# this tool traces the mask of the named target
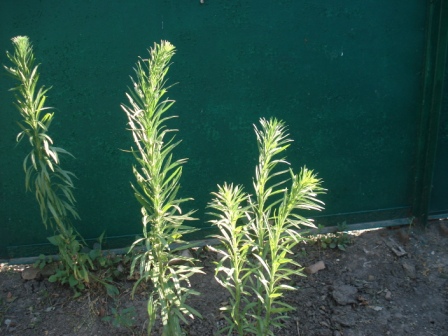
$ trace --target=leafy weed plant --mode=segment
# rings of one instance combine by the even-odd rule
[[[345,252],[347,246],[352,243],[352,239],[350,235],[346,232],[347,228],[346,222],[338,224],[337,232],[327,234],[319,233],[324,227],[318,226],[318,234],[311,237],[311,242],[318,245],[320,248],[325,249],[329,248],[334,249],[338,249]]]
[[[24,36],[18,36],[12,39],[14,50],[13,54],[7,52],[8,59],[13,63],[12,67],[4,66],[8,73],[20,83],[13,89],[16,93],[16,105],[24,121],[18,123],[22,130],[17,136],[18,143],[27,136],[32,148],[29,154],[24,159],[23,166],[25,173],[25,185],[27,191],[34,191],[40,210],[41,218],[46,229],[51,228],[56,234],[47,239],[58,248],[61,263],[57,273],[50,277],[50,281],[57,281],[63,284],[68,283],[77,297],[93,277],[103,283],[110,293],[117,292],[114,286],[93,276],[91,270],[95,269],[92,255],[82,252],[86,244],[71,223],[71,219],[80,219],[75,207],[75,199],[73,193],[73,180],[75,176],[72,172],[62,169],[60,163],[60,155],[72,155],[62,148],[54,146],[53,141],[48,132],[54,117],[54,112],[48,112],[51,108],[45,107],[46,95],[50,88],[41,87],[37,88],[39,76],[38,67],[35,63],[33,49],[28,37]]]
[[[122,309],[111,307],[111,314],[102,318],[103,321],[111,323],[115,327],[122,327],[131,330],[135,323],[136,312],[135,307],[124,308]]]
[[[255,127],[258,142],[259,158],[253,183],[255,191],[253,197],[243,191],[243,187],[230,184],[218,185],[218,191],[213,194],[214,198],[209,205],[215,218],[211,223],[218,227],[220,234],[213,236],[221,241],[224,247],[220,252],[224,257],[217,263],[216,274],[217,281],[230,293],[229,305],[222,308],[226,313],[228,326],[221,331],[230,335],[235,332],[240,335],[253,334],[262,336],[267,335],[274,335],[273,328],[282,326],[281,322],[294,308],[282,300],[284,292],[296,289],[286,283],[291,280],[291,276],[302,276],[303,274],[299,264],[291,258],[293,247],[303,239],[298,231],[303,226],[315,227],[311,220],[304,217],[299,212],[303,210],[321,210],[323,204],[316,196],[326,191],[321,186],[321,182],[312,171],[305,167],[297,174],[293,172],[285,158],[281,156],[290,144],[284,123],[274,118],[269,120],[260,119],[261,128]]]
[[[198,294],[187,286],[192,275],[202,272],[199,267],[195,267],[193,258],[179,256],[175,253],[190,246],[182,240],[183,235],[196,231],[193,227],[183,225],[184,221],[192,220],[193,210],[183,214],[180,206],[190,199],[177,197],[183,165],[186,159],[173,160],[172,152],[179,143],[174,141],[174,136],[167,139],[167,135],[175,130],[166,128],[165,122],[174,116],[166,116],[167,111],[175,102],[167,99],[161,100],[167,91],[165,76],[168,71],[171,59],[175,52],[175,47],[165,40],[150,49],[150,59],[138,61],[135,70],[136,77],[133,81],[133,86],[126,95],[130,105],[121,105],[128,118],[128,123],[137,149],[131,149],[139,166],[132,167],[137,184],[132,186],[137,199],[142,206],[143,237],[135,241],[130,250],[143,245],[144,252],[136,256],[131,266],[131,275],[138,263],[140,278],[135,284],[134,291],[141,281],[150,281],[153,286],[147,305],[149,318],[148,335],[154,326],[156,319],[160,314],[163,326],[163,336],[182,335],[180,320],[187,322],[185,316],[200,316],[199,312],[186,304],[187,297]],[[173,263],[174,259],[182,259],[183,263]],[[176,243],[182,246],[175,248],[171,247]]]

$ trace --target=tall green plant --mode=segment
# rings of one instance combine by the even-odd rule
[[[253,197],[242,191],[242,187],[230,185],[218,186],[218,190],[209,206],[214,210],[213,215],[218,218],[211,222],[219,228],[220,234],[214,236],[221,241],[224,247],[224,258],[217,264],[216,275],[217,279],[229,292],[231,296],[230,306],[222,309],[229,312],[228,320],[229,326],[223,330],[231,334],[234,330],[240,335],[251,333],[257,335],[274,335],[272,327],[281,327],[281,319],[285,319],[294,308],[282,300],[285,291],[295,290],[287,283],[293,275],[299,276],[303,275],[299,264],[291,258],[292,250],[302,239],[298,230],[303,226],[314,226],[311,221],[300,214],[300,210],[321,210],[323,203],[317,199],[317,195],[324,192],[320,181],[313,172],[304,167],[297,175],[290,169],[285,169],[289,164],[284,157],[279,156],[289,147],[290,140],[283,122],[274,118],[269,120],[260,119],[261,129],[255,127],[259,152],[259,162],[256,168],[254,183],[255,193]],[[258,300],[251,300],[254,295]]]
[[[13,64],[12,68],[4,66],[8,72],[19,82],[18,86],[12,89],[16,94],[16,105],[24,121],[18,123],[22,130],[17,136],[17,142],[27,136],[32,147],[31,151],[24,159],[23,166],[25,173],[25,185],[27,190],[34,191],[40,208],[41,217],[45,227],[53,229],[57,234],[49,238],[50,242],[58,247],[67,280],[73,286],[78,284],[83,287],[82,282],[89,282],[88,269],[91,259],[78,255],[82,246],[76,238],[77,234],[71,224],[70,217],[79,219],[75,206],[75,199],[72,191],[74,187],[72,179],[74,174],[61,168],[59,156],[63,154],[72,155],[62,148],[54,146],[52,138],[48,134],[49,128],[54,117],[54,112],[49,112],[50,108],[45,107],[46,94],[50,89],[43,87],[37,88],[39,76],[38,66],[36,66],[32,46],[27,36],[18,36],[12,39],[14,50],[13,54],[7,52],[7,56]]]
[[[38,67],[35,62],[32,46],[27,36],[19,36],[12,39],[14,50],[13,54],[7,52],[7,56],[14,66],[5,68],[20,84],[11,90],[16,91],[16,105],[24,121],[17,123],[22,130],[17,136],[18,142],[27,136],[32,147],[31,151],[24,159],[23,166],[26,176],[25,181],[26,189],[32,192],[34,183],[35,195],[40,207],[41,217],[46,228],[49,226],[65,236],[70,236],[69,214],[78,220],[79,217],[75,209],[75,199],[72,192],[74,188],[72,178],[74,174],[61,168],[60,165],[59,154],[71,154],[59,147],[53,146],[53,141],[48,134],[49,129],[54,116],[54,112],[45,112],[51,109],[45,106],[46,94],[50,89],[43,87],[36,89],[39,77]]]
[[[132,186],[136,197],[142,206],[143,238],[136,240],[131,249],[143,244],[145,250],[135,258],[131,266],[131,274],[139,263],[140,278],[134,288],[134,292],[140,281],[151,281],[153,286],[148,302],[148,313],[149,317],[148,334],[150,333],[159,314],[163,324],[163,336],[181,335],[180,320],[186,322],[185,315],[191,317],[200,315],[196,310],[186,304],[187,298],[191,295],[198,295],[199,293],[187,287],[189,278],[194,274],[202,272],[199,267],[193,267],[194,259],[187,257],[180,257],[174,253],[189,246],[182,239],[183,235],[196,231],[193,227],[183,225],[184,221],[192,220],[193,210],[182,214],[181,205],[190,199],[177,197],[180,185],[180,180],[185,159],[174,160],[172,152],[179,143],[174,141],[174,136],[167,139],[167,135],[175,130],[166,128],[165,122],[173,117],[165,114],[175,101],[162,98],[167,92],[165,77],[168,71],[171,59],[175,52],[175,47],[166,40],[150,49],[150,59],[139,61],[136,65],[132,88],[126,95],[130,105],[121,105],[128,118],[128,124],[132,133],[136,148],[131,150],[138,164],[133,169],[137,184]],[[173,259],[183,259],[184,264],[174,263]],[[177,248],[172,248],[174,243],[182,245]]]
[[[46,95],[50,88],[38,87],[39,71],[34,59],[33,49],[28,37],[24,36],[18,36],[12,39],[15,53],[7,52],[7,56],[14,66],[5,68],[19,84],[11,90],[16,92],[16,106],[24,120],[18,123],[22,130],[17,136],[17,141],[21,141],[24,137],[28,137],[32,149],[23,162],[23,167],[25,171],[25,185],[27,191],[34,191],[38,203],[43,224],[54,231],[55,235],[47,239],[58,248],[60,259],[62,264],[60,269],[50,277],[50,281],[58,281],[63,284],[68,283],[74,290],[76,296],[89,283],[92,277],[103,284],[111,295],[116,293],[116,288],[104,281],[95,277],[91,272],[95,267],[93,262],[98,251],[93,251],[89,254],[82,252],[85,242],[72,225],[71,219],[79,219],[75,206],[75,199],[73,193],[74,186],[72,179],[75,175],[69,171],[62,169],[60,163],[60,155],[72,155],[62,148],[54,146],[53,141],[49,134],[49,128],[54,117],[54,112],[50,112],[51,108],[45,107]]]

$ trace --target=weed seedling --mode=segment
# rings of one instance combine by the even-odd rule
[[[315,236],[310,239],[312,243],[317,244],[320,248],[325,249],[329,248],[334,249],[338,249],[345,252],[347,246],[351,244],[352,242],[351,236],[347,232],[347,226],[346,221],[342,223],[338,224],[338,228],[336,232],[327,234],[319,233]],[[323,226],[318,225],[318,232],[322,230]]]

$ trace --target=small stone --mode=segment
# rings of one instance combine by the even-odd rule
[[[376,311],[381,311],[383,308],[384,307],[376,306],[370,306],[368,307]]]
[[[16,296],[12,296],[14,295],[10,292],[8,292],[6,296],[6,302],[10,303],[14,302],[17,298]]]
[[[58,263],[49,263],[44,266],[41,271],[41,275],[46,278],[46,277],[50,277],[51,275],[55,274],[59,266],[58,267]]]
[[[385,298],[387,300],[391,300],[391,292],[390,291],[386,291]]]
[[[441,234],[445,236],[448,236],[448,223],[446,222],[441,222],[439,228]]]
[[[406,274],[409,278],[414,279],[416,278],[416,273],[415,266],[406,261],[405,260],[402,264],[403,269],[404,269]]]
[[[213,247],[214,246],[207,246],[207,250],[211,252],[216,253],[216,256],[218,260],[220,260],[225,257],[226,257],[226,256],[225,252],[222,251]]]
[[[335,322],[339,324],[344,327],[353,327],[356,323],[355,317],[352,315],[347,315],[343,314],[345,315],[334,315],[331,319]]]
[[[193,256],[189,249],[186,249],[182,251],[180,255],[183,257],[188,258],[193,258]]]
[[[106,309],[102,306],[101,306],[98,311],[98,316],[100,317],[104,317],[106,314]]]
[[[329,324],[327,322],[323,321],[322,322],[321,320],[320,325],[327,328],[330,328]]]
[[[40,269],[33,267],[28,267],[22,271],[22,279],[27,280],[33,280],[37,279],[41,276],[41,272]]]
[[[357,288],[354,287],[349,285],[344,285],[340,286],[336,286],[333,290],[333,291],[332,295],[335,301],[340,305],[346,305],[354,303],[356,303],[356,298]]]
[[[312,265],[305,268],[305,272],[309,274],[314,274],[321,270],[325,269],[325,265],[323,261],[320,261]]]
[[[117,265],[117,270],[119,273],[123,273],[125,270],[122,264],[121,263]]]
[[[368,277],[368,281],[374,281],[375,279],[376,278],[372,275],[369,275]]]
[[[326,328],[322,328],[318,329],[314,329],[314,331],[313,329],[314,335],[325,336],[332,336],[332,331],[330,329]]]
[[[171,260],[170,260],[168,264],[171,265],[184,265],[188,263],[188,260],[185,259],[189,259],[194,257],[193,256],[189,250],[187,249],[183,250],[182,250],[180,254],[179,253],[180,258],[174,258]]]
[[[407,253],[403,248],[403,247],[396,242],[392,237],[388,237],[390,238],[384,240],[385,244],[399,257],[401,257],[407,254]]]
[[[4,322],[6,326],[6,331],[13,332],[14,332],[16,328],[16,324],[13,320],[9,319],[5,319],[7,320],[4,320]]]
[[[405,245],[408,244],[408,243],[410,239],[409,233],[402,229],[400,229],[397,234],[398,238],[401,243]]]

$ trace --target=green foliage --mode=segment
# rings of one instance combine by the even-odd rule
[[[134,326],[135,322],[136,312],[134,307],[119,309],[112,307],[111,310],[111,315],[106,316],[101,319],[104,321],[109,322],[115,327],[123,327],[129,329],[130,329]]]
[[[81,253],[82,246],[76,238],[76,236],[72,234],[67,237],[65,237],[61,234],[47,238],[51,243],[59,248],[59,253],[62,263],[54,275],[50,276],[49,281],[52,282],[58,282],[62,284],[68,284],[75,291],[75,296],[79,296],[85,288],[85,284],[90,282],[89,273],[89,268],[94,268],[93,263],[89,255],[85,253]]]
[[[254,183],[255,194],[253,198],[243,191],[241,186],[228,185],[218,186],[218,192],[213,193],[214,198],[209,205],[213,210],[212,214],[217,218],[211,222],[219,228],[220,233],[214,237],[219,239],[225,248],[220,252],[225,256],[217,263],[216,277],[220,284],[226,288],[230,295],[230,304],[222,309],[227,312],[228,327],[222,330],[230,335],[234,332],[243,335],[250,333],[258,335],[274,335],[272,327],[281,327],[281,320],[287,318],[287,313],[295,309],[281,300],[284,292],[296,289],[286,284],[295,275],[303,275],[299,264],[291,258],[292,248],[303,239],[298,231],[302,226],[313,226],[312,221],[299,214],[300,210],[322,210],[322,203],[316,196],[325,191],[321,186],[321,180],[311,171],[304,167],[299,174],[295,174],[292,169],[280,169],[289,164],[284,157],[278,157],[288,148],[290,141],[283,123],[274,118],[269,120],[260,119],[261,129],[255,128],[258,143],[259,157]]]
[[[219,239],[224,249],[219,249],[220,254],[224,256],[217,264],[216,271],[216,279],[230,294],[229,305],[221,309],[227,313],[224,316],[228,323],[228,327],[221,331],[228,331],[229,336],[235,331],[242,336],[249,325],[247,318],[254,307],[254,303],[249,302],[248,298],[250,294],[247,290],[247,285],[248,277],[255,271],[248,268],[248,257],[252,250],[254,243],[249,236],[247,228],[237,224],[244,219],[249,207],[243,206],[248,200],[248,195],[242,191],[241,186],[228,185],[226,183],[222,186],[218,186],[218,192],[213,194],[215,197],[209,206],[220,213],[214,213],[219,219],[211,221],[220,229],[221,235],[216,235],[213,237]],[[245,307],[241,306],[244,301]]]
[[[201,315],[186,303],[186,299],[191,295],[200,294],[185,286],[192,275],[201,272],[200,268],[193,266],[194,258],[180,257],[174,253],[188,247],[182,239],[183,235],[196,231],[193,227],[183,225],[184,221],[192,220],[193,210],[183,214],[180,207],[189,198],[177,198],[184,159],[174,160],[172,153],[179,142],[174,142],[174,135],[167,140],[167,134],[176,131],[165,127],[165,122],[174,116],[166,116],[167,111],[175,102],[167,99],[161,100],[167,91],[165,76],[168,71],[171,59],[175,52],[175,47],[165,40],[151,48],[149,59],[138,61],[135,69],[136,77],[133,81],[133,86],[126,95],[130,105],[121,105],[128,118],[128,123],[137,149],[131,149],[139,166],[132,167],[138,185],[132,185],[136,197],[142,207],[143,237],[135,241],[131,248],[143,246],[144,252],[136,256],[131,266],[131,275],[138,263],[140,276],[134,288],[134,292],[140,281],[152,281],[153,289],[149,295],[148,308],[149,321],[148,334],[152,329],[156,319],[160,313],[164,328],[163,335],[181,335],[179,320],[186,321],[185,316]],[[176,249],[171,249],[174,243],[184,245]],[[183,263],[172,263],[172,259],[180,259]]]
[[[346,222],[338,224],[338,229],[335,233],[331,233],[325,234],[319,233],[311,238],[311,242],[315,244],[324,249],[329,248],[333,249],[337,248],[340,250],[345,251],[347,246],[351,244],[352,240],[350,236],[346,231]],[[322,230],[322,226],[318,226],[319,231]]]
[[[40,254],[38,258],[33,265],[36,268],[42,269],[46,266],[53,263],[54,261],[52,257],[45,256],[44,254]]]
[[[88,286],[92,286],[91,279],[95,283],[100,284],[105,288],[108,295],[113,297],[119,294],[117,287],[113,284],[114,280],[117,276],[117,258],[112,258],[110,254],[104,253],[101,249],[102,240],[104,233],[99,237],[99,244],[95,244],[94,248],[90,250],[75,239],[73,235],[71,236],[72,240],[68,240],[59,235],[48,238],[51,243],[59,247],[60,255],[62,261],[69,257],[74,259],[74,263],[61,262],[55,273],[49,277],[49,282],[58,282],[62,284],[68,284],[73,290],[76,297],[80,296],[83,290]]]
[[[53,112],[46,112],[51,108],[45,107],[46,94],[50,88],[41,87],[36,91],[39,75],[38,66],[33,65],[35,61],[32,48],[28,38],[24,36],[19,36],[12,39],[15,50],[13,55],[7,52],[7,56],[15,67],[4,67],[20,84],[11,90],[16,91],[16,105],[24,121],[18,123],[22,130],[17,136],[17,142],[27,136],[32,147],[31,151],[24,159],[23,166],[25,173],[25,184],[27,190],[33,190],[33,178],[35,195],[40,207],[41,215],[44,225],[55,229],[65,236],[69,235],[67,231],[69,226],[69,215],[76,219],[80,219],[74,207],[75,201],[72,191],[74,187],[72,180],[74,174],[61,168],[59,158],[60,154],[72,155],[60,147],[54,147],[52,138],[47,134],[54,116]]]
[[[27,136],[32,147],[31,151],[24,159],[23,166],[25,173],[25,184],[27,190],[34,190],[40,209],[41,216],[45,227],[49,226],[59,234],[48,239],[52,244],[59,247],[60,258],[67,270],[72,269],[76,271],[71,274],[72,279],[71,284],[75,281],[88,281],[85,262],[90,263],[89,258],[78,259],[77,254],[80,250],[76,235],[70,223],[69,215],[76,219],[79,217],[74,207],[75,200],[72,191],[74,187],[72,180],[73,173],[64,170],[60,167],[59,154],[70,154],[62,148],[53,146],[53,141],[48,134],[49,128],[54,116],[45,105],[46,95],[49,89],[42,87],[36,90],[39,77],[38,66],[34,65],[34,57],[32,47],[27,37],[19,36],[12,39],[15,50],[13,55],[7,52],[7,56],[15,67],[4,67],[20,84],[11,90],[16,91],[16,105],[24,121],[18,123],[22,130],[17,137],[17,142]]]
[[[14,50],[13,54],[7,52],[8,59],[13,63],[12,67],[5,67],[6,71],[20,84],[11,90],[15,91],[16,106],[20,113],[23,120],[18,123],[22,130],[17,136],[18,142],[27,136],[32,148],[22,163],[25,173],[25,185],[27,191],[34,191],[40,210],[41,217],[45,227],[54,230],[56,234],[48,239],[53,245],[58,247],[61,266],[55,275],[51,276],[50,281],[58,281],[62,283],[68,283],[75,291],[75,295],[80,295],[79,290],[83,290],[93,276],[90,271],[94,269],[92,256],[83,252],[85,243],[71,224],[71,218],[79,219],[75,206],[75,199],[72,191],[74,187],[72,178],[76,175],[60,167],[60,155],[72,155],[62,148],[54,146],[52,138],[48,134],[50,125],[54,117],[54,112],[49,112],[51,108],[45,107],[46,95],[50,88],[38,87],[39,72],[35,60],[31,43],[27,36],[18,36],[12,39]]]

